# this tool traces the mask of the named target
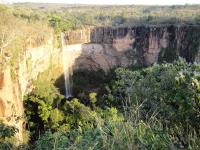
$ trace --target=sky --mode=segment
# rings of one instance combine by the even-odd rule
[[[169,5],[182,4],[180,5],[189,4],[200,4],[200,0],[0,0],[0,1],[9,2],[37,2],[42,3],[40,2],[47,3],[59,3],[76,4],[118,4],[116,5],[123,4],[136,4],[153,5]]]

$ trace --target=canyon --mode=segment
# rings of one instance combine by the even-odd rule
[[[39,47],[27,48],[18,60],[18,67],[13,69],[9,64],[4,66],[0,74],[0,118],[10,125],[15,125],[19,130],[18,139],[22,141],[23,117],[23,97],[33,89],[32,80],[36,79],[39,74],[49,68],[53,64],[63,67],[63,72],[65,79],[65,85],[66,89],[65,94],[67,97],[71,96],[71,90],[70,79],[73,74],[73,70],[77,70],[81,69],[95,71],[101,69],[106,72],[113,68],[118,67],[141,66],[148,66],[156,63],[167,62],[171,62],[179,57],[183,57],[189,62],[193,62],[200,63],[200,26],[180,25],[182,26],[169,25],[154,26],[145,26],[123,27],[114,28],[110,27],[93,27],[86,29],[65,32],[61,34],[61,48],[55,48],[53,43],[54,43],[53,35],[50,37],[48,42]]]
[[[200,38],[200,26],[178,26],[172,25],[164,26],[149,26],[127,27],[116,28],[106,27],[101,27],[82,30],[66,32],[65,40],[67,44],[66,49],[70,49],[77,52],[79,51],[79,54],[75,54],[76,60],[74,64],[74,69],[80,69],[95,70],[102,69],[106,71],[114,67],[120,66],[125,67],[134,65],[147,66],[151,65],[156,62],[171,62],[179,57],[183,57],[189,62],[199,62]]]

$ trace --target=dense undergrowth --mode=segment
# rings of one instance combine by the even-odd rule
[[[117,68],[112,75],[115,75],[112,82],[105,84],[105,89],[104,94],[99,95],[94,92],[86,92],[84,99],[71,98],[67,99],[62,96],[49,80],[45,80],[45,76],[39,78],[35,84],[35,88],[26,98],[24,102],[26,118],[27,118],[26,128],[29,132],[29,142],[32,146],[25,147],[28,149],[32,148],[40,150],[43,149],[123,149],[200,149],[200,98],[200,69],[199,65],[187,63],[181,59],[173,63],[157,64],[147,68],[136,70]],[[1,139],[6,137],[1,135]]]

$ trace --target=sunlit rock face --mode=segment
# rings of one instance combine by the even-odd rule
[[[26,49],[19,59],[18,60],[15,67],[9,65],[5,65],[5,66],[0,74],[0,119],[4,121],[4,123],[8,124],[9,125],[14,125],[17,129],[18,127],[19,131],[17,135],[17,142],[20,143],[24,140],[22,138],[23,122],[24,122],[23,118],[24,114],[23,103],[23,98],[25,94],[29,93],[32,89],[32,81],[37,78],[38,74],[41,72],[45,71],[53,62],[58,63],[60,62],[60,58],[59,58],[61,54],[60,49],[59,50],[55,49],[53,49],[53,38],[50,38],[48,42],[43,45],[39,47]]]
[[[19,82],[18,81],[20,80],[16,80],[12,79],[11,74],[11,70],[10,66],[7,66],[4,70],[2,74],[2,78],[3,85],[0,90],[0,119],[4,121],[4,123],[8,124],[9,125],[13,125],[17,128],[19,129],[19,133],[17,135],[18,140],[19,138],[19,142],[22,141],[22,125],[23,119],[22,121],[23,111],[22,94]]]
[[[73,67],[75,69],[83,69],[96,70],[101,69],[105,70],[105,71],[117,66],[143,65],[147,66],[152,64],[156,62],[165,62],[163,61],[171,62],[176,59],[180,56],[185,58],[189,62],[199,61],[200,53],[199,51],[200,47],[200,26],[178,26],[172,25],[166,26],[148,26],[126,27],[117,28],[105,27],[100,27],[68,32],[65,35],[65,39],[66,45],[71,46],[76,50],[75,45],[79,44],[79,49],[76,49],[81,53],[74,62]]]
[[[82,47],[81,54],[76,60],[74,65],[74,69],[84,69],[95,70],[102,69],[106,71],[107,71],[117,66],[127,66],[131,64],[124,52],[118,51],[112,47],[113,46],[108,45],[93,43],[89,43],[87,44],[82,44]]]

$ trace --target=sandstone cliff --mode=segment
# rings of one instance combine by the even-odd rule
[[[113,67],[118,66],[141,65],[150,65],[156,62],[161,62],[165,61],[170,62],[179,57],[183,57],[189,62],[200,61],[199,54],[200,56],[200,26],[178,26],[172,25],[166,26],[147,26],[125,27],[120,28],[102,27],[80,30],[68,32],[65,35],[66,47],[73,49],[80,52],[75,56],[74,67],[76,69],[88,69],[93,70],[102,69],[107,70]]]
[[[23,108],[23,99],[24,95],[31,91],[32,87],[32,80],[36,79],[39,73],[42,72],[47,69],[53,63],[60,63],[60,53],[61,55],[60,49],[54,49],[53,44],[53,38],[50,38],[48,42],[43,45],[39,47],[26,49],[19,59],[17,61],[15,66],[5,65],[0,75],[0,119],[4,120],[5,124],[13,125],[19,129],[19,133],[17,135],[19,141],[17,142],[22,142],[22,137],[23,115],[24,115]]]
[[[34,48],[30,48],[25,51],[18,60],[15,68],[13,70],[13,66],[6,65],[0,73],[0,119],[3,119],[7,124],[14,125],[20,129],[18,136],[20,141],[22,140],[23,106],[23,96],[32,89],[31,81],[37,78],[38,74],[48,68],[51,63],[58,63],[62,66],[60,62],[64,60],[65,67],[67,66],[66,70],[81,69],[95,70],[102,69],[106,71],[114,67],[119,66],[142,65],[150,65],[156,62],[168,61],[172,61],[180,56],[186,58],[187,61],[192,62],[200,62],[200,26],[140,26],[136,27],[127,27],[120,28],[102,27],[66,32],[64,37],[65,41],[63,47],[63,54],[61,50],[53,48],[53,38],[50,37],[49,41],[42,46]],[[61,53],[64,57],[64,59],[62,58]]]

